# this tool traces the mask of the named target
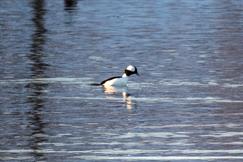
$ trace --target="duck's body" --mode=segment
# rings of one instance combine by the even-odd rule
[[[128,81],[128,76],[127,76],[124,74],[121,76],[112,77],[101,82],[101,85],[106,86],[126,86]]]
[[[100,85],[107,87],[108,86],[126,86],[128,81],[129,76],[134,75],[132,74],[136,74],[139,75],[137,71],[137,68],[135,66],[129,65],[125,70],[122,76],[120,76],[112,77],[101,82]]]

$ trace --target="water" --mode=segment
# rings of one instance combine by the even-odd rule
[[[231,1],[214,1],[210,0],[200,1],[189,0],[185,1],[168,0],[162,1],[147,1],[143,0],[131,1],[126,0],[120,1],[82,1],[68,0],[62,1],[28,0],[1,0],[0,5],[0,145],[0,161],[139,161],[178,161],[182,162],[195,161],[243,161],[243,155],[243,54],[243,2],[239,0]],[[89,86],[89,84],[101,81],[113,75],[119,75],[128,64],[136,65],[141,76],[132,78],[127,88],[121,89],[108,89],[104,90],[100,87]]]

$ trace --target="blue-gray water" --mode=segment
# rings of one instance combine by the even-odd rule
[[[87,0],[0,0],[0,7],[0,161],[22,161],[26,162],[43,161],[57,162],[64,161],[72,162],[87,161],[155,161],[185,162],[192,161],[228,161],[243,161],[243,4],[242,0],[206,0],[202,1],[156,0],[152,1],[140,0],[129,1]],[[95,83],[114,75],[119,75],[128,64],[136,65],[141,77],[132,77],[126,89],[104,90],[100,87],[89,86],[90,83]]]

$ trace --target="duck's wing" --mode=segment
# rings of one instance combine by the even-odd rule
[[[120,76],[114,76],[116,77],[112,77],[102,81],[100,84],[101,85],[102,85],[106,82],[113,79],[120,78],[122,77]]]

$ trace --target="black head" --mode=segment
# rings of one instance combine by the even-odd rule
[[[139,74],[136,67],[132,65],[131,65],[127,66],[127,68],[125,69],[125,73],[128,77],[129,76],[134,74],[139,75]]]

